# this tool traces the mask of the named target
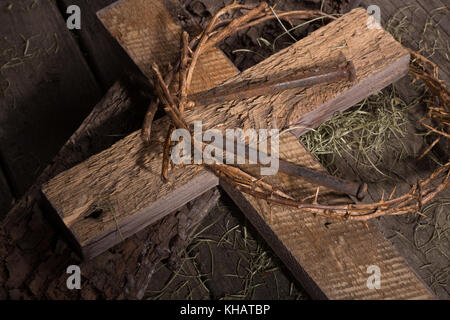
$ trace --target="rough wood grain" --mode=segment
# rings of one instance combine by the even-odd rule
[[[51,160],[95,104],[101,97],[98,87],[76,43],[66,25],[54,1],[45,0],[31,1],[20,0],[1,4],[0,17],[2,24],[0,31],[0,70],[0,149],[3,157],[6,173],[10,180],[13,193],[17,198],[22,195]]]
[[[48,289],[57,278],[66,278],[65,269],[71,264],[79,264],[79,260],[63,239],[57,229],[53,228],[42,210],[42,196],[40,192],[41,185],[57,174],[67,169],[109,146],[119,138],[112,138],[113,133],[129,132],[127,127],[131,122],[129,115],[131,110],[139,108],[139,104],[145,105],[144,101],[134,92],[126,82],[116,83],[78,129],[60,151],[49,166],[44,170],[30,189],[12,209],[0,226],[3,232],[1,237],[0,264],[0,295],[5,298],[15,299],[22,298],[33,298],[38,299],[49,295]],[[99,297],[114,298],[106,292],[119,283],[121,275],[117,278],[110,277],[111,282],[107,281],[98,282],[99,276],[95,273],[85,273],[86,278],[93,286]],[[60,295],[55,293],[52,297],[61,299],[69,297],[65,286],[61,283]],[[82,296],[91,291],[92,287],[88,285],[78,293]],[[116,261],[126,261],[126,254],[130,255],[133,252],[128,252]]]
[[[321,217],[316,217],[299,209],[277,206],[270,207],[267,202],[239,192],[225,183],[220,183],[246,216],[312,297],[318,299],[433,299],[433,294],[408,266],[405,261],[372,224],[368,230],[363,224],[331,221]],[[316,170],[325,171],[318,161],[302,146],[294,136],[289,134],[282,136],[280,143],[280,153],[281,157]],[[299,178],[279,174],[268,179],[268,182],[278,187],[283,191],[299,199],[312,195],[316,192],[316,187]],[[368,289],[367,284],[368,276],[367,267],[377,265],[381,271],[381,289]],[[345,200],[345,196],[333,193],[322,187],[320,193],[323,202],[335,202]]]
[[[55,299],[140,299],[150,280],[154,269],[160,260],[168,258],[175,264],[186,243],[187,237],[199,223],[219,197],[217,190],[204,195],[179,211],[172,213],[157,223],[146,228],[139,233],[94,259],[82,263],[67,244],[60,232],[49,223],[48,216],[40,209],[44,207],[40,190],[41,185],[56,175],[111,145],[122,132],[126,134],[134,124],[130,113],[142,106],[142,114],[148,102],[130,88],[137,86],[125,80],[115,84],[73,135],[27,193],[13,208],[0,226],[0,298],[5,299],[40,299],[44,298]],[[83,274],[82,289],[78,291],[68,290],[66,286],[67,275],[66,268],[73,264],[80,265]]]
[[[343,110],[401,77],[407,72],[409,56],[405,49],[383,30],[367,29],[366,24],[368,15],[361,9],[352,12],[322,28],[297,43],[227,81],[226,85],[244,81],[305,70],[313,66],[334,65],[344,56],[355,64],[357,78],[354,83],[337,83],[329,85],[320,85],[300,90],[290,90],[271,96],[264,96],[199,107],[186,111],[186,117],[189,123],[199,119],[203,120],[204,129],[213,128],[221,129],[232,128],[283,128],[290,124],[305,127],[313,127],[332,116],[335,112]],[[121,241],[119,229],[126,236],[130,235],[175,209],[170,203],[160,207],[165,196],[175,200],[173,192],[185,186],[194,179],[206,179],[209,189],[214,185],[213,176],[200,167],[190,166],[173,170],[170,175],[171,183],[166,184],[160,179],[161,145],[167,129],[162,119],[153,125],[151,146],[145,146],[136,132],[89,160],[57,176],[44,186],[43,191],[82,249],[91,257]],[[155,15],[150,6],[135,0],[120,3],[99,14],[113,34],[145,73],[149,75],[148,62],[143,62],[149,54],[159,57],[159,48],[154,52],[145,53],[135,38],[144,35],[143,42],[156,41],[151,33],[132,29],[148,30],[133,18],[129,28],[126,19],[139,8],[141,13],[148,11],[149,16]],[[230,66],[223,54],[211,50],[204,55],[194,78],[207,83],[220,83]],[[100,206],[103,212],[99,219],[86,218]],[[198,197],[199,189],[184,187],[187,191]],[[182,194],[180,205],[191,197],[186,194]],[[214,68],[214,73],[203,72],[201,68]],[[175,32],[171,27],[167,32],[170,39]],[[125,15],[120,9],[122,5],[125,11],[132,10]],[[200,91],[194,84],[193,92]],[[116,24],[110,21],[121,21]]]
[[[71,5],[76,5],[80,7],[82,14],[82,26],[80,30],[72,30],[78,37],[80,45],[85,55],[87,61],[91,69],[105,91],[109,89],[124,73],[129,74],[136,71],[137,68],[135,64],[112,36],[101,22],[97,16],[98,11],[117,1],[115,0],[61,0],[60,2],[64,5],[64,9]],[[165,9],[165,14],[168,14],[175,23],[182,24],[183,29],[189,32],[196,32],[191,21],[185,17],[178,0],[163,0],[158,2],[162,4]],[[154,10],[155,15],[158,11]]]
[[[191,166],[171,172],[169,184],[164,183],[160,177],[160,171],[162,159],[162,149],[167,129],[167,118],[164,117],[154,122],[152,129],[152,140],[149,145],[145,145],[140,138],[138,131],[117,143],[109,149],[95,156],[99,159],[104,159],[105,155],[111,156],[109,164],[113,166],[120,165],[116,168],[107,167],[100,161],[95,162],[101,165],[97,167],[85,162],[75,167],[87,174],[82,180],[89,181],[94,170],[99,176],[95,183],[101,188],[94,188],[101,193],[95,194],[71,214],[63,218],[64,223],[70,226],[83,253],[87,257],[93,257],[104,251],[123,240],[122,236],[126,238],[150,224],[160,219],[218,184],[218,178],[213,174],[198,166]],[[222,77],[231,74],[221,70],[205,73],[206,89],[214,83],[220,83]],[[210,51],[203,61],[209,62],[211,56],[214,63],[206,64],[204,68],[209,68],[217,62],[223,65],[226,60],[222,53],[215,55],[215,51]],[[73,190],[82,200],[86,190],[83,182],[79,179],[78,190]],[[122,186],[128,190],[126,198],[120,198],[123,193],[111,191],[113,189],[122,190]],[[102,212],[99,217],[85,219],[93,212],[98,212],[99,208]],[[130,184],[129,173],[137,179]],[[120,151],[124,148],[128,150],[124,158]],[[121,212],[128,212],[129,219],[125,219]],[[217,71],[221,72],[219,76],[211,77]],[[61,176],[63,183],[71,183]],[[52,203],[55,209],[60,212],[59,207]],[[235,73],[236,69],[228,67],[231,72]],[[113,158],[116,153],[120,158]],[[117,229],[116,220],[119,226]]]
[[[2,220],[12,205],[13,199],[13,198],[9,185],[0,166],[0,220]]]

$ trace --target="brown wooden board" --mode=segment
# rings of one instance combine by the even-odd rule
[[[432,297],[427,289],[407,267],[403,259],[390,247],[388,242],[372,227],[371,231],[366,231],[364,226],[353,224],[328,225],[333,233],[327,234],[328,229],[325,225],[325,221],[316,220],[312,217],[307,217],[309,223],[305,226],[297,221],[297,216],[288,222],[294,230],[298,225],[298,230],[305,231],[306,235],[302,238],[301,249],[289,251],[280,241],[282,237],[286,243],[292,244],[301,238],[295,234],[289,233],[287,237],[278,231],[274,236],[274,231],[263,219],[270,220],[270,210],[265,206],[254,215],[255,211],[250,210],[244,205],[243,211],[261,231],[261,225],[264,236],[269,232],[268,242],[283,259],[304,286],[309,289],[309,293],[316,297],[340,298],[344,297],[353,298],[393,298],[428,298]],[[361,287],[367,280],[368,274],[363,270],[364,266],[357,267],[358,262],[366,260],[382,266],[383,273],[387,269],[388,284],[383,288],[381,292],[371,293]],[[311,165],[314,169],[323,170],[313,157],[291,137],[281,144],[289,151],[286,157],[295,161],[295,154],[301,158],[300,165]],[[312,255],[312,260],[325,269],[321,273],[319,267],[315,268],[316,274],[311,270],[305,271],[304,264],[308,265],[308,259],[297,259],[292,256],[293,252],[297,253],[306,247],[308,258]],[[281,187],[295,190],[297,194],[302,193],[309,195],[315,191],[310,184],[298,189],[297,185],[306,185],[300,181],[295,181],[295,187],[290,183],[287,187],[284,183]],[[338,282],[341,276],[345,287],[345,285],[355,283],[357,287],[345,289],[333,288],[327,283],[330,279],[333,283]],[[313,231],[320,230],[319,236],[324,235],[330,242],[320,241],[320,236],[314,237],[313,232],[308,232],[310,227]],[[352,232],[356,233],[355,237],[359,237],[364,245],[360,245],[352,241]],[[346,265],[357,269],[353,274],[347,274]],[[337,195],[328,194],[329,200],[333,199],[337,200]],[[369,250],[374,249],[382,255],[371,254]],[[338,249],[334,250],[336,239],[339,244]],[[272,215],[277,213],[277,208],[272,208]],[[402,289],[402,282],[406,283],[405,290]],[[319,253],[318,257],[314,257],[316,249]],[[381,258],[388,258],[389,260],[383,262]],[[247,197],[238,192],[239,197]],[[328,252],[331,252],[331,257],[327,257]],[[289,236],[292,241],[286,240]],[[285,228],[283,232],[290,231]],[[326,191],[321,191],[324,196]],[[361,260],[356,259],[361,255]],[[328,276],[328,270],[332,270]],[[411,295],[407,291],[411,289]],[[300,218],[301,223],[305,220]],[[367,252],[364,244],[368,247]],[[247,199],[239,204],[245,203]]]
[[[52,299],[141,299],[144,292],[159,261],[167,258],[175,264],[178,260],[178,256],[183,252],[187,237],[196,227],[218,198],[217,190],[206,194],[191,203],[192,209],[185,207],[178,211],[172,213],[157,223],[146,228],[139,233],[94,259],[82,263],[60,235],[59,229],[53,227],[49,222],[40,190],[41,185],[60,172],[80,162],[110,145],[134,125],[134,118],[129,116],[135,110],[149,103],[133,89],[137,84],[121,81],[113,86],[85,120],[25,195],[13,208],[0,226],[0,299],[18,299],[22,298],[33,299],[47,298]],[[66,267],[76,264],[80,266],[83,277],[81,290],[68,290],[66,284],[67,276]]]
[[[130,173],[141,181],[145,185],[143,186],[137,181],[130,181],[128,175],[124,173],[124,166],[112,171],[107,167],[94,169],[97,173],[104,172],[104,177],[95,181],[105,185],[101,187],[104,197],[97,194],[91,198],[96,200],[85,207],[88,212],[80,212],[86,218],[99,207],[104,208],[103,214],[97,219],[87,219],[81,218],[76,220],[81,223],[80,228],[89,228],[88,236],[80,241],[79,236],[74,232],[75,238],[81,246],[86,257],[94,257],[122,240],[120,234],[126,238],[151,223],[155,222],[218,184],[218,178],[210,172],[198,166],[191,166],[172,172],[170,178],[171,182],[166,184],[160,178],[160,171],[162,159],[160,155],[167,130],[167,117],[155,121],[152,127],[152,141],[150,145],[143,145],[138,131],[120,141],[104,152],[110,152],[123,146],[123,143],[128,144],[127,160],[122,158],[117,159],[117,164],[127,164]],[[132,195],[128,194],[126,199],[110,198],[115,196],[115,192],[106,192],[106,189],[126,183]],[[122,220],[122,210],[133,210],[138,216],[131,212],[129,220]],[[82,170],[90,175],[93,168],[89,165]],[[225,58],[221,53],[216,60],[224,64]],[[219,78],[230,74],[230,72],[221,72]],[[205,83],[210,84],[211,77],[205,77]],[[122,183],[116,184],[115,179],[123,179]],[[236,69],[229,67],[227,69],[235,73]],[[208,75],[214,74],[217,70],[213,69]],[[91,228],[92,223],[101,225]],[[149,192],[153,192],[152,197],[148,197]],[[53,202],[52,206],[58,211]],[[78,166],[85,166],[85,162]],[[116,208],[122,208],[118,212]],[[114,185],[109,185],[112,181]],[[118,229],[116,224],[118,220]]]
[[[1,2],[0,7],[0,19],[2,26],[0,33],[0,89],[0,149],[3,157],[6,174],[10,179],[14,195],[18,196],[22,195],[48,163],[101,96],[97,85],[76,43],[72,37],[54,1],[45,0],[33,1],[18,0],[13,2]]]
[[[16,299],[23,298],[80,299],[110,299],[125,298],[132,299],[141,298],[157,264],[162,259],[168,258],[173,263],[177,263],[179,256],[183,251],[187,238],[217,200],[218,196],[217,190],[203,195],[182,209],[169,215],[154,225],[148,227],[109,251],[88,262],[81,263],[57,232],[48,222],[41,209],[46,206],[42,203],[40,188],[43,183],[62,171],[82,161],[89,156],[104,149],[139,126],[149,101],[139,93],[139,83],[121,81],[113,86],[85,120],[80,128],[76,131],[47,168],[42,173],[23,198],[16,204],[0,227],[0,297]],[[82,290],[68,290],[66,286],[66,267],[72,264],[80,264],[83,276]]]
[[[403,258],[393,249],[391,245],[371,223],[369,229],[362,223],[338,222],[315,216],[300,209],[278,206],[270,207],[266,201],[239,192],[225,183],[220,183],[235,202],[310,295],[317,299],[430,299],[434,297],[431,292],[408,266]],[[325,171],[318,161],[303,147],[293,135],[283,135],[280,141],[280,157],[318,171]],[[300,199],[313,195],[318,188],[299,178],[280,174],[265,180],[296,198]],[[378,266],[381,272],[381,289],[369,289],[367,282],[370,275],[366,270],[371,266]],[[322,203],[336,203],[346,197],[321,187]]]
[[[88,63],[101,85],[105,90],[109,89],[125,72],[130,73],[136,69],[135,65],[129,57],[111,36],[97,17],[96,12],[116,1],[114,0],[62,0],[62,4],[64,9],[71,5],[76,5],[80,7],[82,17],[81,18],[82,24],[80,30],[72,31],[79,37],[79,42]]]
[[[375,29],[367,30],[366,23],[369,16],[359,8],[315,32],[308,37],[227,81],[225,85],[248,80],[274,76],[291,72],[301,72],[314,66],[333,65],[344,55],[356,66],[356,79],[353,83],[343,82],[327,85],[320,85],[301,90],[291,89],[279,94],[198,107],[186,111],[187,122],[202,119],[204,129],[249,128],[283,128],[289,125],[299,125],[305,128],[314,127],[331,117],[335,112],[343,110],[405,75],[409,64],[409,54],[386,31]],[[167,129],[163,118],[153,125],[151,146],[144,146],[137,131],[98,155],[58,176],[44,186],[43,191],[63,222],[72,233],[87,257],[95,256],[120,241],[118,228],[127,236],[136,232],[199,194],[199,188],[211,188],[214,184],[213,176],[199,166],[188,166],[170,171],[170,183],[164,183],[160,177],[162,143]],[[161,65],[171,60],[168,50],[170,44],[178,48],[175,28],[168,28],[168,41],[163,41],[149,31],[155,28],[151,6],[138,0],[122,2],[103,11],[100,15],[107,26],[145,74],[150,76],[148,57],[162,58]],[[193,92],[199,87],[194,84],[208,77],[219,80],[225,73],[227,59],[220,53],[214,53],[214,49],[206,53],[201,60],[198,75],[194,80]],[[100,220],[85,219],[96,206],[103,206],[107,203],[114,209],[106,211]],[[177,190],[184,190],[178,202],[168,203],[163,199],[176,199]],[[203,187],[188,187],[198,180],[206,178]],[[142,19],[132,19],[132,25],[127,26],[127,18],[136,14]],[[207,73],[200,70],[214,64],[214,73]],[[160,46],[148,45],[152,41],[166,46],[164,55]],[[118,25],[110,21],[122,21]],[[177,49],[172,58],[176,58]],[[145,46],[139,45],[140,40]],[[204,81],[213,84],[211,80]]]
[[[128,74],[136,72],[136,66],[130,58],[106,29],[97,16],[97,12],[115,2],[117,0],[61,0],[61,7],[64,11],[68,6],[73,5],[79,6],[82,14],[82,25],[80,30],[72,30],[77,36],[82,50],[88,63],[94,74],[105,91],[113,85],[115,81],[119,80],[124,73]],[[187,21],[179,19],[185,17],[178,0],[165,0],[161,2],[172,19],[177,23]],[[193,31],[192,23],[184,23],[183,28]]]

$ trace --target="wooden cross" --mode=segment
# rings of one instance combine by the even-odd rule
[[[367,25],[368,15],[363,9],[357,9],[316,31],[309,36],[242,73],[216,48],[210,49],[200,57],[189,94],[207,90],[221,83],[228,84],[316,66],[334,65],[341,53],[355,64],[356,80],[352,83],[340,83],[316,86],[300,90],[289,90],[280,94],[205,106],[186,111],[187,122],[202,120],[205,129],[247,128],[281,128],[294,124],[300,128],[294,132],[298,136],[328,119],[336,112],[346,109],[405,75],[409,65],[409,53],[383,29],[369,29]],[[188,166],[171,170],[168,184],[161,180],[160,173],[163,143],[166,137],[168,119],[164,117],[153,124],[150,145],[143,144],[139,132],[133,133],[108,149],[54,178],[43,187],[43,192],[87,259],[94,257],[219,184],[219,178],[200,166]],[[362,225],[351,223],[335,223],[331,233],[324,225],[324,221],[293,208],[271,207],[263,200],[252,198],[220,182],[223,187],[300,281],[311,284],[310,292],[316,297],[346,298],[359,295],[366,298],[393,297],[430,297],[430,293],[407,267],[402,265],[400,273],[407,274],[403,285],[409,289],[400,293],[389,279],[395,279],[400,271],[388,267],[393,259],[400,258],[377,230],[367,231]],[[181,29],[171,19],[160,1],[126,0],[117,3],[98,13],[99,18],[127,52],[146,76],[151,77],[151,64],[156,60],[160,66],[173,63],[179,55]],[[280,142],[280,157],[317,170],[325,170],[299,142],[295,135],[284,135]],[[315,192],[315,187],[299,178],[293,178],[279,174],[269,179],[272,184],[300,199]],[[361,266],[376,264],[388,271],[384,274],[386,286],[381,292],[367,290]],[[320,252],[343,235],[347,238],[336,244],[330,252]],[[342,281],[344,270],[348,287],[336,291],[337,281]],[[331,200],[341,196],[324,189],[321,194]],[[329,266],[339,266],[330,271]]]

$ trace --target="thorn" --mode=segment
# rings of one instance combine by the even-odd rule
[[[367,222],[368,221],[365,221],[363,222],[368,231],[370,231],[370,228]]]
[[[423,217],[427,218],[429,217],[425,214],[418,210],[416,210],[415,213]]]
[[[397,188],[397,186],[394,186],[394,187],[388,199],[388,200],[392,200],[393,197]]]
[[[317,189],[315,196],[314,202],[312,203],[317,204],[318,202],[318,198],[320,189],[320,185]]]
[[[417,181],[418,191],[418,200],[419,210],[422,210],[423,205],[422,201],[423,203],[422,195],[422,191],[420,183],[420,182],[419,178]]]

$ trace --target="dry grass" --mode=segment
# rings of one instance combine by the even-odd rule
[[[234,209],[221,201],[213,214],[214,218],[209,218],[192,236],[179,269],[174,271],[162,287],[147,291],[147,299],[240,299],[245,300],[254,299],[263,296],[278,299],[306,299],[305,294],[292,282],[287,282],[286,277],[283,273],[280,261],[261,239],[254,237],[253,233],[241,219],[236,219],[233,215]],[[222,296],[214,296],[214,292],[210,291],[211,282],[220,277],[227,282],[232,282],[234,290],[226,293]],[[228,255],[232,255],[236,262],[234,266],[223,258]],[[226,264],[229,269],[227,273],[222,274],[223,268],[217,264]]]
[[[336,157],[346,157],[351,159],[361,167],[372,168],[382,175],[388,177],[378,166],[387,153],[396,155],[397,160],[401,160],[408,151],[404,144],[405,132],[408,121],[407,110],[414,107],[416,103],[407,104],[397,94],[393,86],[390,87],[366,99],[362,102],[348,110],[335,116],[321,125],[316,129],[311,131],[300,138],[301,142],[316,156],[329,171],[336,174],[336,167],[335,163]]]

